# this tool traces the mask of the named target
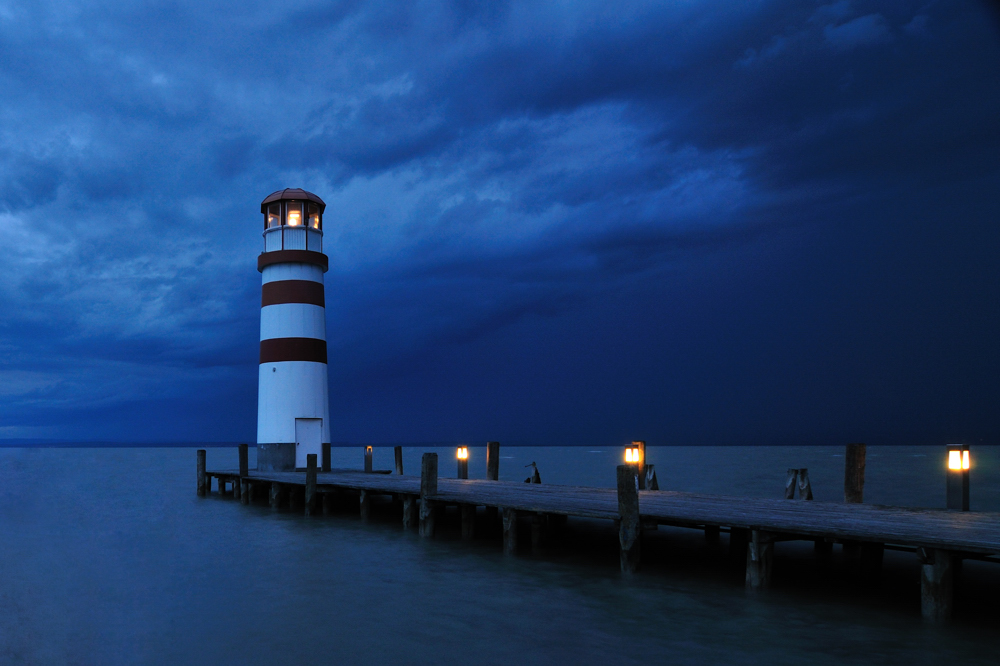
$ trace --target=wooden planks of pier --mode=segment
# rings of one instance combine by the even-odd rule
[[[877,550],[880,556],[884,545],[914,550],[922,566],[922,612],[927,619],[941,621],[951,618],[953,564],[964,558],[989,558],[1000,553],[1000,513],[954,511],[881,506],[859,503],[863,481],[864,454],[855,450],[849,461],[844,503],[750,498],[658,490],[639,490],[639,475],[634,465],[618,467],[618,489],[499,481],[438,478],[437,454],[423,454],[422,476],[342,470],[318,471],[313,459],[307,472],[259,472],[246,469],[244,450],[240,456],[240,469],[207,471],[201,450],[198,456],[198,494],[210,491],[213,476],[218,481],[220,492],[231,492],[246,504],[256,497],[269,497],[272,507],[302,491],[306,513],[313,513],[318,502],[327,507],[330,494],[357,491],[363,517],[372,495],[390,495],[402,501],[404,527],[418,526],[421,536],[433,537],[435,506],[456,505],[463,507],[463,535],[466,539],[466,509],[482,506],[503,516],[504,552],[513,553],[517,550],[516,527],[518,516],[530,516],[535,523],[541,516],[574,517],[614,520],[619,526],[623,572],[637,571],[643,526],[667,525],[705,530],[710,539],[722,529],[728,530],[735,558],[745,552],[747,588],[757,590],[770,584],[774,542],[799,539],[812,540],[818,544],[843,543],[847,552],[852,548]]]

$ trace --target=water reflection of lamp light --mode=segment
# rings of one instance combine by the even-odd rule
[[[947,460],[947,481],[946,485],[947,501],[947,508],[950,510],[969,511],[969,485],[970,455],[968,445],[952,445],[948,447]]]
[[[468,479],[468,448],[464,446],[458,447],[456,452],[457,462],[457,479]]]

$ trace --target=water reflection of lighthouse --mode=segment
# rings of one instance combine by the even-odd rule
[[[300,189],[286,189],[271,194],[261,204],[264,221],[264,251],[258,257],[258,269],[262,275],[257,445],[259,470],[288,470],[305,467],[307,454],[316,453],[318,461],[323,461],[324,444],[329,444],[330,437],[324,282],[324,274],[328,268],[328,258],[322,251],[322,220],[325,204],[318,196]]]

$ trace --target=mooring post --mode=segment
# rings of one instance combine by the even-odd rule
[[[921,565],[921,608],[923,618],[928,621],[942,623],[951,620],[953,609],[953,573],[954,557],[952,553],[946,550],[923,548],[917,548],[917,554]]]
[[[853,443],[846,446],[845,455],[845,470],[844,499],[845,503],[863,503],[863,491],[865,480],[866,452],[866,443]]]
[[[434,504],[430,497],[438,493],[438,453],[424,453],[422,457],[421,468],[419,527],[420,537],[432,537],[434,533]]]
[[[651,464],[646,464],[645,483],[645,490],[659,490],[658,480],[656,475],[655,466]]]
[[[395,471],[397,475],[403,475],[403,457],[402,446],[394,446],[394,453]]]
[[[487,442],[487,461],[486,479],[492,481],[497,481],[499,477],[499,442]],[[498,513],[498,508],[494,506],[486,506],[485,511],[487,520],[491,526],[496,524]]]
[[[460,450],[457,460],[457,466],[456,479],[468,479],[468,463],[467,450],[464,458]]]
[[[370,474],[373,470],[373,446],[366,446],[364,453],[364,471]]]
[[[499,477],[499,442],[487,442],[487,472],[486,476],[487,480],[497,481]]]
[[[404,529],[411,529],[417,525],[417,497],[408,494],[403,496],[403,525]]]
[[[238,452],[239,460],[239,469],[240,479],[234,488],[234,492],[240,500],[242,504],[249,504],[249,482],[247,478],[249,475],[248,444],[239,444]]]
[[[784,499],[794,499],[797,486],[797,481],[799,470],[795,468],[789,468],[787,471],[787,476],[784,495]]]
[[[504,555],[515,555],[517,550],[517,510],[505,507],[502,510],[503,536],[503,551]]]
[[[746,588],[752,590],[758,590],[765,589],[770,586],[771,581],[773,554],[773,535],[760,530],[752,530],[746,558]]]
[[[367,522],[370,520],[371,508],[371,495],[368,490],[361,489],[359,495],[359,504],[360,516],[363,522]]]
[[[196,453],[197,467],[197,495],[202,497],[206,495],[206,449],[199,449]]]
[[[330,472],[332,464],[331,457],[331,443],[322,443],[322,455],[321,468],[323,472]]]
[[[639,449],[639,456],[636,462],[636,473],[638,481],[638,490],[646,490],[646,471],[645,467],[646,463],[646,442],[641,440],[632,442],[632,447]]]
[[[802,500],[812,500],[813,496],[807,468],[800,468],[798,471],[798,497]]]
[[[638,568],[640,557],[641,533],[638,494],[638,479],[635,465],[617,465],[617,489],[619,521],[620,564],[622,573],[629,574],[635,572]]]
[[[307,454],[306,480],[305,484],[304,501],[304,509],[305,515],[310,516],[315,514],[317,478],[317,454]]]

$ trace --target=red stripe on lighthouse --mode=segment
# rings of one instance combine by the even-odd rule
[[[325,340],[310,338],[298,338],[291,337],[269,339],[260,341],[260,363],[284,362],[289,361],[307,361],[327,364],[327,344]]]
[[[325,306],[325,295],[323,283],[306,280],[281,280],[263,284],[261,307],[278,304],[291,303],[300,303],[317,305],[323,307]]]

